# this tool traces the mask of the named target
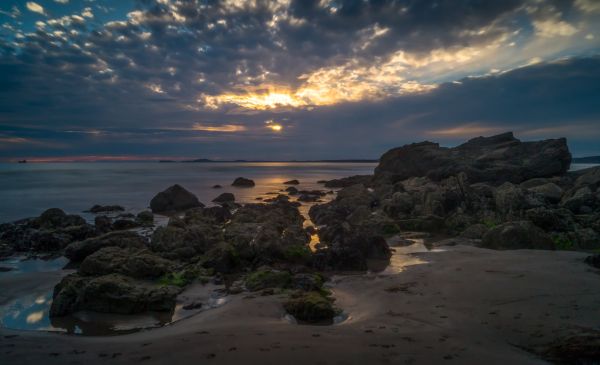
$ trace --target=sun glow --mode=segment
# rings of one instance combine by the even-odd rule
[[[279,132],[283,130],[283,126],[280,124],[272,120],[269,120],[265,122],[266,126],[266,128],[268,128],[275,132]]]

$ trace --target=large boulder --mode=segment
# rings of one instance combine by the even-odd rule
[[[209,231],[204,225],[186,225],[182,228],[171,224],[165,227],[159,227],[154,232],[149,246],[151,250],[168,259],[178,259],[183,260],[190,259],[197,255],[202,254],[216,244],[220,238],[211,236],[214,232]]]
[[[60,209],[56,208],[50,208],[42,213],[37,219],[37,223],[39,224],[40,228],[62,228],[70,226],[77,226],[85,224],[86,222],[82,217],[75,215],[69,215]]]
[[[213,202],[221,204],[226,203],[231,203],[235,202],[235,198],[234,194],[230,193],[222,193],[217,197],[212,200]]]
[[[286,247],[300,245],[305,245],[309,242],[310,237],[303,228],[304,219],[294,204],[284,200],[278,200],[271,204],[247,204],[238,209],[224,228],[224,235],[225,241],[230,243],[239,254],[242,259],[258,263],[260,262],[269,263],[269,260],[282,256]]]
[[[549,235],[548,235],[540,228],[528,221],[516,221],[502,224],[489,230],[482,238],[481,247],[500,250],[517,249],[541,249],[552,250],[555,248],[554,243]]]
[[[440,180],[464,172],[470,182],[491,182],[498,183],[507,182],[518,183],[537,177],[549,177],[563,174],[569,169],[571,158],[565,139],[553,139],[535,142],[522,142],[514,137],[512,132],[502,134],[490,137],[479,137],[453,148],[440,147],[438,143],[426,142],[416,143],[393,149],[385,153],[380,159],[379,164],[375,170],[375,180],[397,182],[411,177],[426,176],[434,180]]]
[[[527,189],[528,191],[533,192],[545,198],[548,202],[555,203],[559,202],[561,199],[563,194],[563,190],[559,186],[554,183],[548,183],[541,185],[537,186]]]
[[[61,250],[72,242],[89,238],[97,234],[95,227],[87,223],[82,217],[75,215],[68,215],[63,211],[56,208],[51,208],[42,213],[39,217],[24,219],[11,223],[7,223],[0,225],[0,244],[3,248],[0,256],[4,256],[16,254],[22,254],[53,253]]]
[[[318,292],[314,291],[312,292],[302,292],[295,295],[285,302],[284,305],[285,310],[300,322],[313,323],[331,323],[336,314],[336,310],[332,305],[333,300],[325,296]]]
[[[589,186],[583,186],[578,188],[569,194],[563,197],[560,204],[574,213],[587,213],[594,206],[596,202],[596,198]]]
[[[242,177],[239,177],[235,179],[231,185],[237,187],[253,187],[255,186],[255,182],[253,180]]]
[[[115,273],[122,274],[130,277],[142,279],[158,278],[172,271],[174,267],[174,263],[153,254],[147,250],[143,249],[135,248],[105,247],[84,259],[80,266],[79,271],[80,275],[93,276],[97,276]]]
[[[168,285],[161,285],[137,280],[118,274],[112,274],[96,277],[90,279],[77,274],[73,274],[64,278],[54,289],[53,300],[50,310],[50,317],[58,317],[67,315],[80,310],[88,310],[105,313],[133,314],[149,311],[171,311],[175,308],[176,297],[182,288]]]
[[[192,208],[205,206],[200,202],[199,202],[196,196],[178,184],[176,184],[159,193],[151,200],[150,205],[152,212],[157,213],[164,213],[180,211]]]
[[[356,176],[344,177],[346,178],[335,179],[327,181],[323,181],[325,187],[332,188],[343,188],[358,184],[369,185],[373,177],[372,175],[354,175]]]
[[[145,238],[134,232],[128,231],[115,231],[96,237],[91,238],[81,241],[72,243],[66,247],[65,256],[71,260],[76,262],[81,261],[88,256],[105,247],[119,247],[124,248],[128,247],[145,248],[147,244],[147,240]]]

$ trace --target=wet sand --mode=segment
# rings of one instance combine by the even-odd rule
[[[282,319],[284,313],[278,296],[247,298],[247,293],[232,296],[228,304],[166,327],[121,336],[91,337],[0,329],[0,364],[129,364],[133,363],[152,364],[235,364],[239,363],[282,364],[415,364],[419,363],[502,364],[541,364],[543,360],[522,349],[548,343],[559,337],[598,325],[600,321],[600,278],[598,271],[582,263],[585,253],[523,250],[511,251],[494,251],[459,245],[442,251],[411,254],[412,265],[397,273],[335,276],[332,281],[337,303],[351,318],[335,326],[311,326],[293,325]],[[28,290],[27,280],[1,282],[3,302]]]

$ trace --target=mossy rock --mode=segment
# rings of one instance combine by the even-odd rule
[[[256,291],[268,288],[286,288],[290,286],[292,282],[292,277],[290,273],[286,271],[277,271],[268,269],[264,269],[252,273],[247,276],[245,282],[246,287],[251,291]]]
[[[309,323],[331,323],[337,312],[333,305],[333,300],[319,292],[313,291],[311,292],[305,292],[294,296],[284,303],[285,310],[299,321]]]
[[[295,262],[307,262],[311,259],[312,255],[310,248],[306,245],[291,245],[283,248],[283,257],[286,261]]]

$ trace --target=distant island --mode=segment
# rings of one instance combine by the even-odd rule
[[[376,159],[346,159],[334,160],[336,159],[328,160],[263,160],[221,160],[199,159],[195,159],[193,160],[159,160],[158,163],[174,163],[178,162],[183,163],[256,163],[279,162],[305,163],[309,162],[326,163],[376,163],[380,160]]]
[[[586,157],[573,158],[571,163],[583,163],[596,164],[600,164],[600,156],[590,156]]]

